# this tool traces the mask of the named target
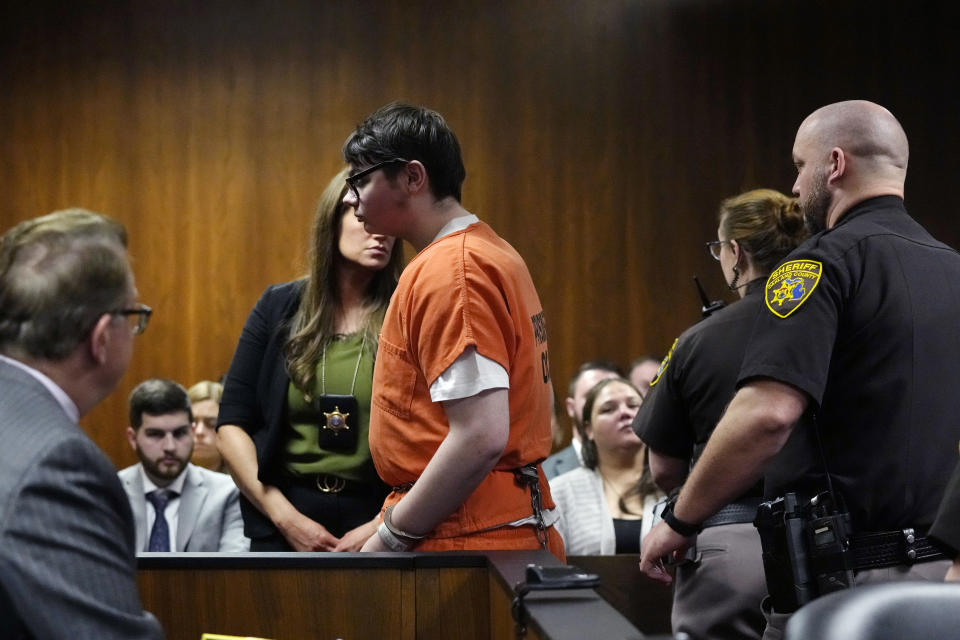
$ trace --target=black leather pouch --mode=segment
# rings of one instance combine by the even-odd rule
[[[318,445],[325,449],[338,452],[354,452],[358,446],[359,416],[357,399],[352,395],[344,395],[326,394],[312,400],[312,404],[318,415]]]

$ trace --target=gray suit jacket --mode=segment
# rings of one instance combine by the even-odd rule
[[[161,639],[164,633],[153,616],[141,609],[136,580],[132,514],[112,463],[66,414],[46,388],[27,373],[0,360],[0,592],[0,638],[71,639]]]
[[[181,496],[175,551],[198,552],[248,552],[250,541],[243,534],[243,523],[240,511],[238,489],[229,475],[212,471],[188,463],[184,472],[186,476]],[[146,529],[146,515],[147,511],[144,487],[140,470],[141,464],[137,463],[118,472],[132,508],[136,527],[135,547],[139,552],[147,549],[149,533]]]
[[[555,477],[577,468],[581,467],[581,461],[572,443],[566,448],[555,453],[546,458],[542,464],[542,468],[547,479],[551,480]]]

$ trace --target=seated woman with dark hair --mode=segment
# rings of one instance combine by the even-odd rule
[[[550,481],[551,492],[561,514],[557,527],[563,537],[567,555],[602,555],[618,553],[638,553],[641,538],[652,526],[654,504],[662,497],[654,485],[646,464],[646,448],[633,431],[632,422],[642,402],[642,395],[628,380],[617,377],[602,380],[588,392],[583,409],[583,419],[579,427],[583,445],[583,466],[560,475]]]

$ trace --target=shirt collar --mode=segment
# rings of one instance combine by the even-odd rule
[[[745,295],[751,295],[760,291],[763,289],[769,276],[762,276],[755,279],[746,284],[746,291]]]
[[[839,219],[832,229],[834,229],[844,224],[850,220],[861,215],[880,209],[887,209],[894,208],[906,212],[903,199],[899,196],[893,195],[875,196],[859,202],[846,211]]]
[[[471,213],[466,215],[457,217],[449,220],[431,242],[433,242],[445,236],[464,229],[473,224],[479,222],[479,218]]]
[[[0,360],[20,369],[33,377],[38,381],[50,392],[72,422],[78,423],[79,419],[79,410],[77,406],[64,390],[45,374],[15,359],[0,354]]]

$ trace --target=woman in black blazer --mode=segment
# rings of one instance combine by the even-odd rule
[[[373,532],[386,489],[372,465],[367,438],[373,366],[380,324],[401,270],[402,247],[390,237],[367,233],[351,208],[341,202],[346,189],[344,169],[326,187],[315,213],[309,275],[298,280],[268,287],[248,317],[227,376],[218,421],[218,446],[241,492],[246,535],[251,538],[251,551],[356,551]]]

